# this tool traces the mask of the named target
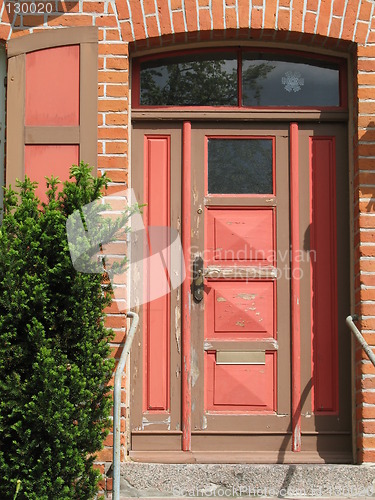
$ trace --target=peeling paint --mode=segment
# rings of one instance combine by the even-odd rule
[[[204,344],[204,350],[206,350],[213,349],[213,345],[209,342],[205,341]]]
[[[142,421],[142,429],[143,431],[146,427],[154,425],[166,425],[168,426],[168,430],[170,430],[171,417],[169,415],[166,419],[158,421],[150,421],[146,418],[148,417],[143,416]]]
[[[217,300],[217,302],[226,302],[227,300],[223,297],[218,297]]]
[[[204,414],[202,420],[202,430],[208,429],[207,428],[207,418]]]
[[[241,293],[236,296],[239,298],[241,298],[245,300],[252,300],[256,298],[256,295],[255,294],[251,294]]]
[[[238,326],[245,327],[245,321],[243,320],[239,321],[237,321],[236,324]]]
[[[293,447],[295,451],[296,451],[300,450],[301,446],[301,430],[300,425],[296,425],[295,427],[293,439]]]
[[[192,349],[191,356],[191,379],[192,387],[194,387],[198,379],[200,374],[199,369],[199,361],[197,353],[194,349]]]

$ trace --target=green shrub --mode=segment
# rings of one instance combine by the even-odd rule
[[[66,234],[66,219],[73,211],[98,198],[108,179],[92,177],[89,166],[82,164],[71,169],[71,181],[65,183],[61,193],[57,194],[57,179],[48,179],[48,201],[42,204],[35,194],[35,185],[28,178],[19,183],[17,196],[11,189],[5,191],[4,213],[0,236],[0,499],[13,499],[20,480],[21,487],[16,500],[26,499],[37,500],[90,499],[95,496],[99,474],[93,467],[95,452],[100,450],[109,425],[111,402],[107,388],[114,366],[108,342],[112,333],[104,326],[104,309],[111,299],[110,287],[103,285],[103,277],[99,274],[78,273],[72,266]]]

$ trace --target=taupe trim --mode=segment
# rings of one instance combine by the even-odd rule
[[[264,339],[245,341],[228,341],[206,340],[204,343],[204,351],[224,351],[228,352],[233,351],[271,351],[278,350],[278,342],[273,338],[268,338]]]
[[[337,111],[301,110],[289,111],[284,109],[276,110],[255,110],[241,109],[235,110],[231,109],[225,110],[188,110],[180,109],[172,110],[169,108],[160,108],[156,109],[150,109],[144,110],[136,109],[132,109],[132,121],[153,120],[188,120],[192,121],[197,120],[210,120],[243,121],[271,121],[275,122],[306,121],[334,121],[336,122],[348,120],[348,112],[344,111]]]
[[[246,452],[231,452],[227,450],[223,453],[222,451],[206,452],[197,451],[193,452],[171,451],[132,451],[129,453],[130,459],[137,462],[164,463],[230,463],[234,464],[245,463],[261,464],[280,463],[311,463],[337,463],[341,464],[353,462],[350,454],[343,452],[302,452],[296,453],[288,451],[271,452],[271,451],[260,452],[256,451]]]
[[[272,195],[263,197],[258,197],[240,196],[240,195],[236,197],[232,196],[216,196],[212,195],[204,197],[204,205],[207,206],[229,206],[227,207],[236,206],[250,207],[252,206],[256,207],[271,206],[277,206],[277,202],[276,198]]]
[[[257,351],[253,350],[241,351],[226,351],[219,350],[221,351],[216,351],[216,364],[260,364],[265,365],[265,351]]]
[[[14,188],[16,183],[16,179],[22,179],[24,171],[24,127],[25,105],[25,55],[23,54],[15,58],[11,58],[8,63],[7,119],[6,166],[6,185]]]
[[[80,52],[80,58],[81,62],[80,67],[80,159],[89,164],[97,168],[97,124],[98,102],[98,44],[86,43],[81,43]]]
[[[72,27],[55,29],[37,33],[30,34],[25,36],[10,40],[7,45],[7,55],[9,59],[20,54],[27,53],[47,48],[85,43],[98,43],[98,28],[93,26],[89,26],[87,27]]]
[[[37,127],[25,126],[25,144],[78,144],[80,141],[80,131],[79,127]]]

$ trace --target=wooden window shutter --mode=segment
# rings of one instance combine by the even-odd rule
[[[39,182],[38,194],[43,198],[45,190],[45,176],[56,175],[63,181],[68,179],[70,166],[82,160],[96,168],[97,158],[98,42],[97,27],[78,27],[54,30],[32,34],[9,41],[7,49],[8,65],[7,92],[7,128],[6,183],[14,188],[16,179],[23,179],[26,173],[31,179]]]

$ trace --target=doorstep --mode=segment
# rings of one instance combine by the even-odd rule
[[[375,499],[375,465],[306,464],[173,464],[127,462],[121,465],[121,499],[150,498],[166,499],[223,498],[280,498],[335,498],[336,500],[346,498]]]

